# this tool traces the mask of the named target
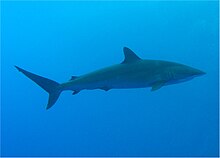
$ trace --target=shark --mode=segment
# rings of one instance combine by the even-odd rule
[[[17,66],[15,66],[17,70],[33,81],[47,92],[49,93],[49,97],[46,109],[51,108],[56,102],[60,95],[62,91],[69,90],[73,92],[73,95],[79,94],[78,93],[83,90],[89,90],[100,89],[105,91],[109,91],[111,89],[119,89],[142,88],[151,87],[151,91],[155,91],[165,86],[179,83],[187,81],[199,76],[206,74],[206,73],[198,69],[189,66],[174,62],[159,60],[154,60],[142,59],[130,49],[124,46],[123,50],[124,54],[124,60],[120,63],[94,71],[80,76],[72,76],[70,80],[61,84],[57,82],[52,80],[35,74],[25,70]]]

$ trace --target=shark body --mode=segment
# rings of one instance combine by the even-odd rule
[[[133,51],[126,47],[123,48],[125,58],[122,63],[118,64],[95,71],[81,76],[72,76],[70,80],[64,83],[60,84],[54,81],[40,76],[27,71],[17,66],[15,66],[17,69],[49,93],[49,98],[47,108],[48,109],[54,105],[58,98],[61,92],[65,90],[69,90],[73,91],[73,95],[77,94],[82,90],[86,90],[101,89],[107,91],[111,89],[120,89],[139,88],[152,87],[151,91],[157,90],[164,86],[177,83],[184,82],[198,76],[204,75],[206,72],[181,64],[167,61],[157,60],[146,60],[142,59],[136,55]]]

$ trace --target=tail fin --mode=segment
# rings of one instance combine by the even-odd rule
[[[41,87],[46,91],[49,93],[49,98],[48,103],[46,109],[48,109],[54,105],[58,98],[62,90],[58,88],[60,84],[56,82],[51,80],[37,75],[29,72],[16,66],[15,66],[18,70],[19,71],[21,72],[26,76],[37,84]]]

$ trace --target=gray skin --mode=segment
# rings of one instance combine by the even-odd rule
[[[177,83],[184,82],[198,76],[204,75],[205,72],[185,65],[172,62],[157,60],[144,60],[139,57],[132,51],[128,48],[124,47],[123,51],[125,56],[124,61],[121,63],[89,73],[78,77],[74,76],[67,82],[60,84],[54,81],[40,76],[27,71],[16,66],[15,67],[26,76],[32,80],[41,87],[49,93],[49,98],[47,108],[48,109],[54,105],[58,98],[61,92],[65,90],[72,90],[74,95],[78,93],[82,90],[86,90],[101,89],[107,91],[111,89],[120,89],[139,88],[152,87],[150,91],[154,91],[164,86]]]
[[[152,87],[152,91],[160,88],[166,85],[174,84],[186,81],[198,76],[205,74],[203,71],[184,65],[172,62],[157,60],[145,60],[141,59],[134,54],[131,50],[125,47],[124,49],[125,57],[125,61],[120,64],[118,64],[105,68],[83,75],[60,85],[61,90],[72,90],[76,93],[82,90],[87,89],[85,90],[102,89],[104,90],[117,89],[142,88],[147,87]],[[126,58],[130,58],[128,57],[131,56],[129,61],[126,61]]]

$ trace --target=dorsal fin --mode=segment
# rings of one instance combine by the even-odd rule
[[[79,77],[76,76],[71,76],[71,79],[69,80],[74,80]]]
[[[132,50],[126,47],[123,48],[125,59],[124,57],[124,61],[121,63],[124,64],[131,63],[142,59],[136,55]]]

